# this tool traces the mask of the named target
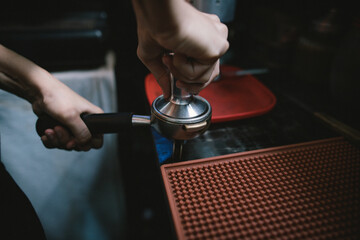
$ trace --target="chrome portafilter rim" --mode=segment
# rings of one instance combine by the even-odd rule
[[[155,116],[163,121],[168,122],[174,124],[194,124],[210,120],[212,111],[210,103],[205,99],[199,96],[192,96],[191,101],[187,104],[176,104],[172,102],[167,100],[161,95],[154,100],[152,104],[152,111]],[[185,111],[188,114],[180,114]],[[173,114],[177,112],[179,114]],[[181,109],[185,109],[184,111]]]
[[[169,116],[169,115],[162,112],[163,108],[158,108],[158,104],[165,101],[162,96],[159,96],[153,103],[152,107],[151,122],[153,127],[163,136],[169,139],[176,140],[189,140],[194,138],[202,134],[207,130],[210,125],[212,112],[210,104],[205,100],[199,96],[194,97],[195,101],[201,101],[205,107],[204,111],[193,117],[189,118],[181,118]],[[178,105],[174,106],[170,106],[169,110],[173,108],[170,107],[178,107]],[[159,105],[163,106],[162,104]]]
[[[193,95],[189,93],[184,89],[178,88],[176,85],[177,80],[170,73],[171,79],[171,96],[169,99],[165,99],[163,95],[160,96],[155,99],[152,104],[152,108],[151,121],[156,130],[162,135],[174,140],[186,140],[194,138],[206,131],[210,124],[212,111],[210,103],[202,97],[197,95]]]

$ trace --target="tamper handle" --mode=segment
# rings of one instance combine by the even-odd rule
[[[185,105],[189,103],[191,101],[192,95],[185,90],[177,87],[176,84],[177,79],[173,77],[173,76],[170,72],[171,82],[171,94],[170,101],[174,103],[175,104],[181,105]]]

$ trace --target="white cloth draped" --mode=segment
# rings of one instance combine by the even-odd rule
[[[67,239],[73,240],[92,239],[96,240],[105,239],[119,239],[123,231],[124,223],[124,199],[117,153],[117,136],[114,134],[104,135],[104,146],[100,149],[87,152],[80,152],[51,149],[46,149],[42,144],[35,130],[36,115],[32,111],[31,105],[22,99],[4,91],[0,91],[0,109],[1,159],[11,175],[30,200],[36,211],[44,228],[48,240]],[[116,83],[114,73],[114,58],[109,53],[106,66],[92,70],[59,72],[53,73],[56,78],[62,81],[78,93],[107,112],[113,112],[117,110],[116,99]]]

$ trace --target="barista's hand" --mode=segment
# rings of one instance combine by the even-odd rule
[[[69,150],[86,151],[90,150],[92,148],[100,148],[103,144],[103,135],[98,135],[92,136],[87,127],[80,117],[81,113],[104,113],[101,109],[91,103],[76,93],[60,81],[56,80],[53,76],[49,75],[48,77],[53,79],[52,88],[53,89],[44,89],[43,98],[33,102],[32,106],[33,106],[34,113],[40,116],[44,113],[52,117],[65,125],[71,132],[60,126],[57,126],[53,129],[47,129],[41,139],[44,145],[48,148],[57,148]]]
[[[57,120],[70,129],[71,134],[63,127],[57,126],[53,129],[47,129],[41,139],[44,145],[49,148],[56,148],[81,151],[87,151],[91,148],[100,148],[103,143],[103,136],[92,136],[85,124],[80,117],[80,113],[102,113],[103,111],[76,93],[45,70],[29,60],[6,48],[0,44],[0,88],[12,93],[30,102],[32,105],[34,113],[39,116],[46,114]]]
[[[229,46],[227,39],[228,31],[226,25],[222,24],[217,16],[200,12],[188,3],[182,0],[167,0],[165,6],[160,6],[154,5],[154,1],[145,1],[133,0],[133,3],[138,25],[138,35],[139,43],[137,52],[140,59],[154,75],[162,89],[166,98],[170,96],[170,79],[169,70],[177,80],[177,86],[186,89],[188,92],[196,94],[213,80],[219,73],[219,59],[227,50]],[[167,50],[175,54],[173,56],[163,55]]]

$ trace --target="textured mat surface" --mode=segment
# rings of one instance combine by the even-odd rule
[[[179,239],[359,239],[360,213],[359,193],[360,189],[360,150],[341,138],[334,138],[325,140],[227,155],[179,163],[166,164],[161,167],[164,182],[177,235]]]

